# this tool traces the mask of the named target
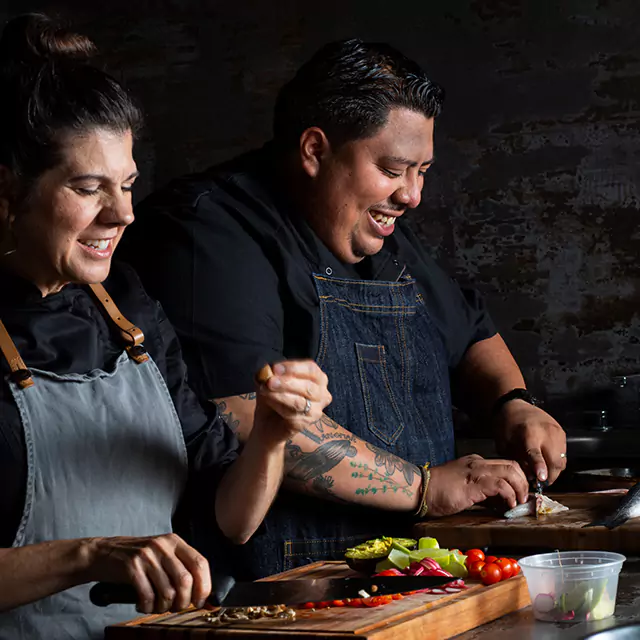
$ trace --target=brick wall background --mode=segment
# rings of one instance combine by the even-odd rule
[[[637,227],[640,186],[640,4],[637,0],[461,0],[385,2],[377,0],[324,0],[320,3],[288,0],[185,1],[171,0],[114,1],[107,3],[5,0],[0,9],[0,21],[31,8],[60,13],[94,38],[111,68],[141,100],[147,113],[147,130],[136,151],[142,175],[137,196],[179,174],[198,169],[262,143],[270,134],[271,111],[277,89],[312,52],[328,40],[352,36],[391,42],[423,65],[447,89],[447,103],[436,129],[437,163],[429,173],[422,205],[411,216],[420,234],[439,259],[462,280],[481,288],[501,331],[522,366],[530,386],[547,400],[589,397],[608,386],[612,374],[640,370],[640,232]]]

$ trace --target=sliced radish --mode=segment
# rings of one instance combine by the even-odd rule
[[[555,607],[555,601],[553,597],[549,594],[538,594],[535,599],[533,604],[533,608],[541,614],[545,614],[551,612]]]

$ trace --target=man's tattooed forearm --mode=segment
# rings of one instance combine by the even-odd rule
[[[323,414],[319,420],[313,422],[308,428],[302,428],[301,434],[316,443],[319,444],[327,440],[335,439],[336,435],[335,433],[329,433],[325,432],[325,427],[330,429],[337,430],[338,426],[333,420]],[[356,440],[354,436],[348,439]]]
[[[307,482],[325,474],[335,467],[346,457],[354,458],[357,454],[357,450],[349,437],[325,442],[311,452],[303,452],[301,448],[290,440],[285,445],[286,456],[285,471],[288,477],[303,482]]]
[[[243,400],[254,400],[256,399],[256,395],[255,391],[250,393],[244,394],[239,395],[238,397]]]
[[[311,427],[313,427],[320,433],[325,433],[325,428],[329,428],[337,431],[339,425],[334,421],[323,413],[322,416],[311,424]]]
[[[227,403],[224,401],[216,401],[221,417],[233,432],[237,432],[240,424],[240,420],[238,418],[234,418],[232,411],[227,409]]]
[[[352,435],[325,441],[312,451],[306,452],[290,439],[285,446],[285,472],[288,478],[305,484],[308,490],[320,496],[338,498],[333,490],[334,480],[328,473],[346,458],[355,458],[359,452],[353,443],[358,439]],[[352,472],[351,477],[356,480],[364,480],[368,483],[355,489],[355,495],[361,495],[394,492],[401,492],[411,498],[415,493],[410,483],[414,475],[419,473],[414,465],[405,462],[396,456],[382,451],[367,444],[368,449],[378,451],[390,456],[393,463],[385,464],[376,458],[376,465],[383,469],[373,468],[365,463],[351,461]],[[398,469],[402,470],[404,479],[410,478],[405,485],[392,477]],[[315,436],[311,439],[322,440],[321,436]],[[402,462],[404,466],[399,466],[398,461]]]
[[[352,478],[367,480],[368,482],[367,486],[356,488],[355,495],[361,495],[393,492],[394,493],[400,492],[409,497],[413,497],[415,492],[410,484],[405,485],[398,482],[390,475],[371,468],[365,463],[349,462],[353,470],[351,474]]]
[[[396,470],[401,471],[407,484],[411,485],[416,475],[420,476],[420,472],[415,465],[406,461],[392,453],[388,452],[365,441],[366,446],[371,452],[375,453],[375,465],[379,468],[384,468],[384,475],[389,476],[393,476]]]

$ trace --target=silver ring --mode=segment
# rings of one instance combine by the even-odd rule
[[[566,455],[566,453],[560,453],[560,458],[564,458],[568,457]]]
[[[306,416],[310,411],[312,403],[311,402],[309,399],[306,399],[306,402],[303,412]]]

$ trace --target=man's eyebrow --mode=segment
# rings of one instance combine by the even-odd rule
[[[399,156],[384,156],[382,159],[387,162],[398,164],[405,165],[409,167],[413,167],[418,166],[418,163],[410,159]],[[432,158],[420,164],[420,166],[430,165],[435,162],[435,157]]]
[[[86,180],[107,181],[110,179],[106,176],[98,174],[83,174],[81,175],[75,176],[70,179],[70,182],[77,182]],[[125,181],[131,180],[138,177],[140,175],[139,171],[135,171],[128,176]]]

